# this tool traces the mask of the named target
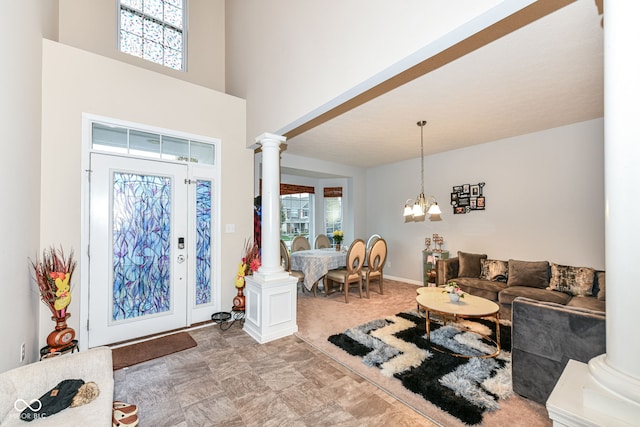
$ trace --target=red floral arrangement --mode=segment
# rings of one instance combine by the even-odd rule
[[[238,288],[244,287],[245,283],[244,276],[251,275],[261,267],[260,253],[260,249],[257,244],[251,239],[248,240],[245,240],[245,244],[243,252],[244,255],[239,266],[235,282],[235,286]]]
[[[61,248],[57,249],[51,247],[44,250],[41,259],[36,258],[36,261],[31,261],[35,276],[35,280],[38,286],[41,298],[43,302],[50,310],[54,317],[60,318],[65,316],[66,308],[71,300],[70,284],[71,278],[76,266],[76,262],[73,258],[73,250],[67,257]]]

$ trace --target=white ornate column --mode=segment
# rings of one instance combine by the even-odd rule
[[[261,233],[262,249],[261,256],[262,266],[251,276],[247,276],[245,292],[246,301],[244,330],[258,342],[263,343],[287,336],[297,332],[297,279],[290,276],[282,267],[280,261],[280,144],[287,139],[282,136],[265,133],[256,138],[256,142],[262,146],[262,224]]]
[[[640,240],[640,226],[637,217],[640,207],[640,199],[628,195],[636,193],[640,177],[640,128],[637,122],[640,94],[640,58],[635,53],[640,35],[637,19],[640,14],[640,2],[605,1],[604,24],[605,82],[605,197],[606,307],[606,354],[595,357],[586,364],[570,361],[547,403],[550,416],[556,425],[638,425],[640,417],[640,331],[634,321],[640,301],[640,271],[637,267],[638,250],[637,245]]]

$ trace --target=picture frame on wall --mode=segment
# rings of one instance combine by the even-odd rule
[[[466,184],[453,186],[451,194],[451,204],[454,214],[464,214],[476,211],[485,210],[486,200],[483,191],[485,185],[484,181],[477,184]]]

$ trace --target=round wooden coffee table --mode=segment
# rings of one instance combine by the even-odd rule
[[[432,313],[438,317],[441,324],[446,325],[448,320],[456,321],[459,318],[493,318],[496,326],[496,339],[479,333],[482,337],[495,344],[496,348],[495,352],[491,354],[482,356],[471,356],[455,353],[451,353],[455,356],[468,358],[473,357],[489,358],[497,356],[500,352],[500,338],[499,307],[496,303],[487,299],[465,293],[463,298],[456,302],[451,302],[448,294],[439,289],[439,292],[429,291],[419,294],[416,298],[418,306],[424,308],[425,312],[426,326],[426,335],[428,342],[430,339],[430,323],[432,319]]]

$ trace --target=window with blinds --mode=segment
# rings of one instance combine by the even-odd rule
[[[324,216],[325,232],[332,242],[333,244],[333,232],[337,230],[342,230],[342,187],[325,187],[323,192],[324,194]]]

